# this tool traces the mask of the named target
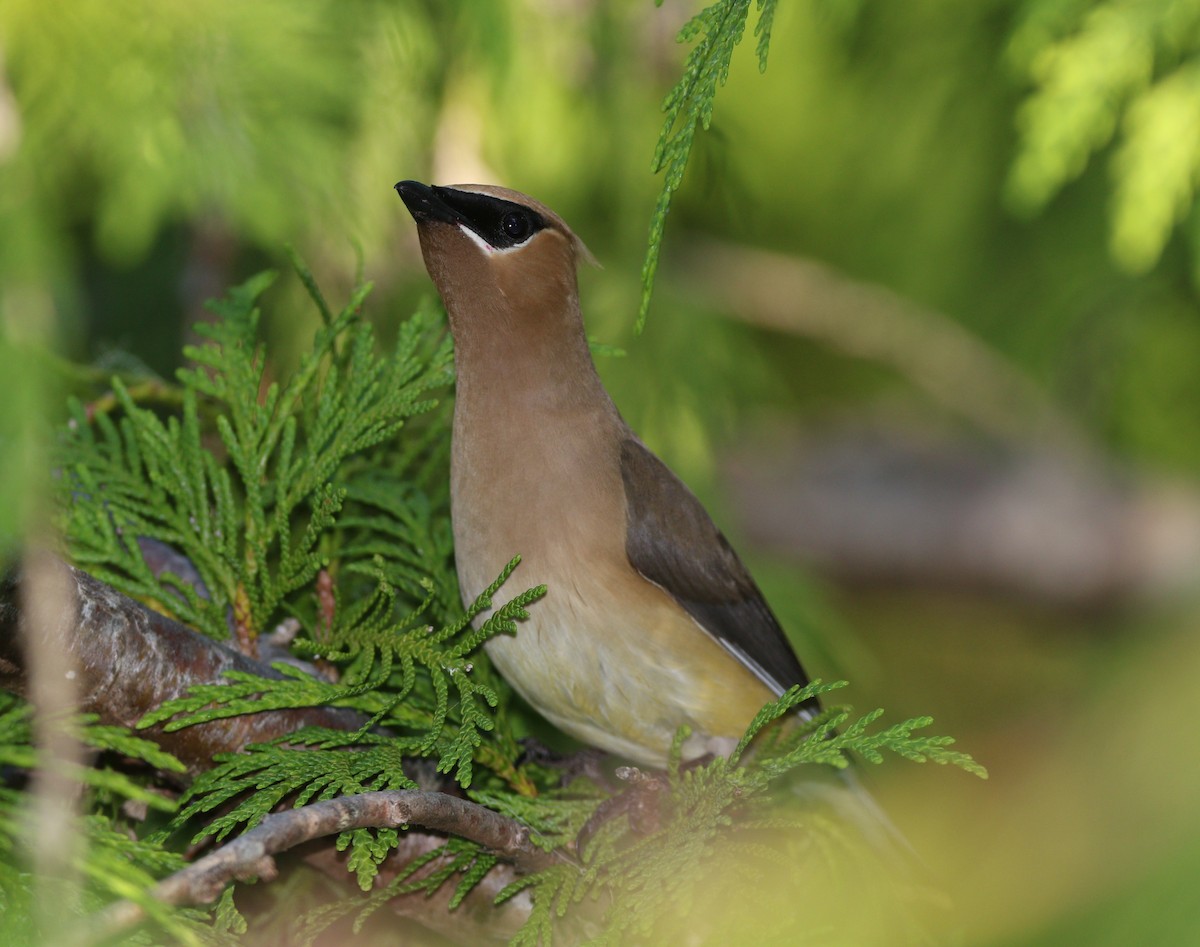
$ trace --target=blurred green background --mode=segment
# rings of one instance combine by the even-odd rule
[[[958,906],[952,921],[970,944],[1200,943],[1200,908],[1190,890],[1200,864],[1196,578],[1200,568],[1200,322],[1194,194],[1200,160],[1200,0],[923,0],[913,3],[807,0],[779,4],[766,74],[744,41],[672,211],[653,309],[644,335],[633,335],[648,222],[660,181],[649,172],[663,96],[679,77],[686,50],[673,37],[699,4],[682,0],[317,0],[105,0],[0,0],[0,486],[0,536],[37,530],[48,442],[73,375],[60,361],[169,376],[204,300],[265,266],[286,267],[284,244],[293,243],[335,300],[361,270],[376,284],[369,315],[386,331],[430,293],[411,222],[391,188],[397,179],[500,183],[528,192],[561,212],[604,264],[580,275],[591,335],[628,351],[600,367],[627,419],[702,495],[750,562],[814,676],[850,678],[849,701],[902,716],[927,712],[992,770],[991,782],[892,763],[877,788],[947,883]],[[294,279],[274,288],[266,323],[278,373],[318,321]]]

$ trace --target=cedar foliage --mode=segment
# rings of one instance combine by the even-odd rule
[[[210,636],[255,652],[260,638],[287,621],[300,628],[291,652],[326,669],[277,662],[278,680],[235,673],[152,712],[140,724],[179,728],[264,709],[331,705],[358,710],[368,723],[351,733],[312,728],[217,759],[176,803],[153,791],[154,772],[180,768],[168,755],[132,734],[80,721],[85,743],[147,764],[135,778],[110,758],[78,775],[90,795],[89,840],[80,865],[90,884],[85,911],[122,896],[143,900],[151,880],[179,867],[181,845],[253,825],[274,808],[372,789],[413,787],[411,760],[429,759],[477,801],[525,823],[546,850],[567,849],[607,793],[585,782],[562,790],[557,774],[522,759],[505,684],[494,675],[480,646],[495,634],[513,634],[547,588],[509,593],[520,550],[485,594],[461,610],[452,571],[445,471],[449,423],[438,398],[452,381],[450,346],[436,310],[422,309],[403,325],[393,354],[382,356],[362,311],[370,286],[360,286],[335,314],[305,268],[296,266],[323,320],[310,349],[286,381],[268,380],[269,359],[258,338],[259,301],[274,275],[256,276],[212,306],[216,321],[196,328],[206,342],[187,349],[177,385],[143,389],[114,377],[111,398],[73,406],[58,456],[62,530],[73,561],[114,586]],[[986,773],[949,738],[918,736],[928,717],[873,730],[879,711],[855,718],[848,708],[832,708],[803,726],[772,726],[798,704],[841,685],[816,683],[791,690],[762,710],[733,755],[686,769],[679,763],[680,732],[657,824],[647,831],[620,817],[605,823],[580,855],[510,885],[499,901],[530,888],[534,908],[516,943],[550,943],[562,922],[592,902],[591,932],[600,944],[648,936],[686,915],[703,873],[729,847],[812,873],[845,841],[832,821],[779,804],[779,788],[803,770],[881,761],[885,752]],[[666,171],[644,271],[644,316],[671,195],[681,182],[697,124],[706,127],[749,12],[749,0],[720,0],[685,27],[680,39],[701,38],[671,96],[654,166]],[[496,864],[496,856],[469,840],[453,838],[381,890],[300,916],[292,929],[310,942],[342,915],[365,918],[396,893],[455,884],[454,905]],[[0,794],[0,896],[10,918],[27,906],[30,887],[22,866],[21,794],[6,786]],[[227,942],[244,930],[227,893],[209,923],[198,912],[151,905],[151,917],[177,940]],[[365,893],[398,831],[347,831],[338,842]],[[0,762],[19,770],[35,769],[24,706],[6,697],[0,713]],[[136,800],[170,814],[168,825],[133,819],[114,801]],[[759,0],[759,61],[764,67],[775,0]],[[792,859],[772,845],[817,835],[825,842]],[[920,917],[898,908],[896,923],[920,932]],[[415,881],[414,871],[445,855],[440,870]]]

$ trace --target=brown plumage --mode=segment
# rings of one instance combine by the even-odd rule
[[[515,191],[478,184],[436,189],[406,180],[395,186],[417,223],[424,260],[447,308],[455,346],[457,386],[453,434],[451,500],[458,575],[465,602],[475,598],[515,553],[522,556],[519,587],[545,582],[549,590],[514,636],[494,639],[486,647],[498,669],[535,709],[560,728],[585,742],[647,765],[662,766],[678,726],[693,728],[684,757],[728,751],[766,700],[807,679],[786,638],[750,575],[694,495],[631,431],[604,388],[590,357],[579,304],[575,267],[591,254],[562,220],[545,206]]]

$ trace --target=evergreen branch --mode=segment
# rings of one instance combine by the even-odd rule
[[[568,789],[552,788],[534,796],[473,790],[468,794],[473,800],[528,826],[531,830],[530,841],[548,851],[574,843],[585,825],[608,794],[597,788],[588,786],[577,780]]]
[[[96,750],[109,752],[142,762],[156,771],[177,774],[186,773],[186,767],[174,756],[151,741],[136,736],[125,727],[99,724],[95,715],[82,715],[79,735],[82,742]],[[177,809],[174,800],[158,792],[149,791],[140,783],[122,771],[106,766],[102,767],[85,767],[77,774],[82,784],[143,803],[162,812],[172,813]]]
[[[285,662],[276,662],[270,666],[280,674],[280,678],[266,678],[253,673],[228,670],[223,681],[194,685],[185,696],[168,701],[143,716],[137,725],[140,730],[161,725],[167,733],[216,720],[274,710],[350,705],[353,698],[371,690],[377,682],[369,680],[350,686],[328,682],[314,677],[307,671]]]
[[[759,17],[754,32],[757,38],[756,53],[760,74],[766,71],[770,42],[778,0],[758,0]]]
[[[13,942],[35,942],[32,926],[34,888],[26,866],[29,851],[47,840],[31,837],[26,798],[11,789],[19,770],[31,772],[44,762],[31,742],[31,708],[13,695],[0,690],[0,763],[6,770],[5,784],[0,789],[0,899],[3,906],[5,935]],[[72,867],[87,884],[83,893],[89,902],[117,897],[142,899],[156,876],[183,867],[182,857],[163,848],[158,840],[140,838],[111,816],[87,815],[71,829],[83,837],[72,853]],[[169,797],[148,790],[131,776],[109,764],[95,767],[70,765],[64,774],[93,791],[101,803],[112,803],[115,797],[139,802],[161,811],[172,812],[176,807]],[[70,722],[84,745],[131,757],[177,773],[183,766],[152,743],[132,736],[124,728],[96,724],[94,716],[83,715]],[[160,905],[147,905],[149,915],[179,942],[199,945],[200,915],[167,911]],[[29,926],[28,937],[22,935],[24,926]]]
[[[775,779],[801,765],[816,763],[841,769],[850,765],[850,753],[872,763],[882,763],[884,749],[915,762],[931,762],[953,765],[981,778],[987,778],[987,771],[968,754],[948,748],[956,742],[949,736],[915,736],[914,731],[928,727],[933,722],[931,717],[913,718],[872,733],[869,728],[883,713],[881,708],[860,717],[837,732],[850,717],[849,709],[833,712],[812,722],[809,727],[798,727],[778,738],[783,752],[761,755],[746,762],[742,767],[751,785],[762,788]],[[769,714],[794,700],[801,692],[794,689],[769,706]]]
[[[499,856],[475,839],[456,836],[450,838],[441,846],[412,861],[389,885],[386,894],[387,898],[413,893],[422,893],[429,897],[450,879],[458,875],[459,879],[447,905],[451,910],[461,904],[471,891],[499,862]],[[433,870],[417,877],[428,865],[436,865]]]
[[[913,732],[929,725],[930,718],[915,718],[874,732],[870,729],[882,712],[877,711],[858,717],[839,734],[836,729],[851,719],[849,709],[828,711],[811,720],[798,720],[793,709],[804,701],[845,685],[815,681],[805,687],[795,687],[767,705],[755,717],[732,756],[683,768],[679,756],[688,731],[683,727],[674,742],[666,784],[670,792],[660,805],[661,824],[639,835],[624,819],[611,819],[600,826],[585,848],[582,870],[570,870],[561,865],[516,880],[501,893],[500,900],[532,888],[534,910],[513,944],[548,944],[562,918],[585,899],[602,899],[609,906],[603,919],[603,942],[617,944],[636,937],[646,938],[669,904],[685,918],[700,867],[713,864],[738,845],[761,863],[763,842],[752,834],[770,825],[775,862],[795,866],[795,860],[778,852],[780,830],[791,830],[809,840],[819,837],[831,848],[819,854],[818,871],[837,862],[863,841],[856,827],[844,825],[807,807],[784,819],[777,816],[782,799],[767,792],[779,779],[807,764],[844,768],[851,752],[877,763],[885,749],[912,760],[948,763],[985,778],[987,772],[966,753],[948,750],[949,737],[918,737]],[[487,795],[475,794],[494,807],[519,814],[530,826],[572,826],[585,810],[585,800],[511,800],[503,807]]]
[[[194,947],[202,947],[213,930],[208,917],[199,912],[173,910],[151,896],[157,877],[184,869],[184,859],[177,853],[166,851],[157,841],[132,838],[125,832],[115,830],[109,821],[98,816],[89,816],[83,821],[87,843],[84,856],[77,867],[104,900],[116,904],[120,898],[137,909],[140,918],[153,921],[175,942]],[[98,938],[89,918],[72,942],[82,944]]]
[[[289,261],[300,278],[308,294],[320,312],[323,322],[327,327],[332,323],[333,319],[332,313],[310,269],[291,244],[284,247]],[[362,283],[361,278],[357,283]]]
[[[794,708],[809,700],[846,686],[848,682],[842,681],[825,684],[817,679],[802,687],[796,684],[777,699],[765,705],[750,723],[734,751],[729,757],[729,763],[732,767],[737,765],[752,741],[756,739],[768,725],[785,716]]]
[[[716,92],[727,80],[733,51],[742,39],[752,0],[717,0],[686,23],[678,34],[678,42],[698,41],[686,58],[683,75],[664,100],[663,110],[666,114],[651,163],[653,173],[664,172],[663,185],[651,217],[647,252],[642,269],[642,295],[636,325],[636,332],[642,332],[649,309],[667,217],[675,191],[681,186],[694,142],[698,124],[707,132],[711,123]],[[765,69],[772,26],[777,0],[757,0],[759,17],[755,32],[758,37],[757,52],[760,70]]]
[[[406,748],[401,741],[381,739],[369,746],[353,745],[349,738],[332,748],[310,745],[302,734],[295,738],[282,738],[269,744],[248,747],[245,752],[220,756],[213,768],[202,775],[187,792],[173,824],[177,828],[196,816],[218,809],[250,791],[238,804],[203,826],[193,839],[193,844],[211,836],[220,841],[240,825],[252,828],[285,799],[294,796],[297,808],[315,800],[323,800],[375,790],[416,789],[416,784],[405,775]],[[316,734],[317,742],[329,739]]]
[[[448,619],[450,612],[459,608],[455,579],[450,565],[452,550],[452,536],[444,508],[436,507],[424,493],[418,490],[400,473],[390,467],[386,470],[372,468],[354,473],[346,486],[346,504],[338,520],[343,540],[339,553],[347,569],[369,575],[390,586],[402,586],[411,596],[424,598],[430,594],[429,583],[433,584],[431,606],[436,604],[439,615]]]
[[[354,873],[361,890],[366,892],[371,890],[380,865],[399,842],[399,834],[395,828],[357,828],[340,834],[335,844],[338,852],[351,850],[347,860],[347,868]]]
[[[402,327],[393,358],[377,357],[371,327],[360,316],[369,285],[358,286],[344,308],[334,316],[313,284],[309,291],[328,318],[287,383],[263,386],[266,358],[256,338],[259,315],[257,299],[275,277],[263,273],[209,306],[220,320],[196,328],[206,343],[185,349],[196,367],[178,371],[183,388],[180,415],[163,418],[137,405],[118,379],[113,388],[122,416],[115,422],[103,413],[93,419],[77,404],[64,455],[67,531],[77,558],[123,591],[149,601],[216,638],[228,637],[231,625],[243,650],[253,651],[257,635],[277,621],[284,602],[310,584],[327,560],[325,538],[335,532],[346,489],[335,484],[350,460],[395,439],[404,422],[436,405],[427,393],[449,382],[450,350],[444,340],[430,353],[426,344],[439,316],[427,310]],[[147,540],[172,546],[197,574],[194,580],[147,565],[141,546]],[[214,424],[228,461],[224,466],[205,448],[198,398],[208,398],[218,409]],[[311,284],[311,273],[298,263],[301,279]]]
[[[348,611],[349,622],[334,629],[333,641],[323,645],[308,641],[297,642],[295,649],[347,667],[340,683],[316,679],[307,670],[281,662],[272,666],[278,678],[231,670],[222,683],[205,683],[147,713],[138,723],[139,729],[159,726],[167,732],[257,712],[324,707],[354,708],[371,716],[342,746],[367,739],[371,727],[379,723],[402,733],[424,734],[395,740],[398,751],[411,755],[438,755],[437,771],[452,774],[463,787],[471,785],[474,762],[487,733],[496,729],[494,714],[500,698],[489,680],[473,677],[474,664],[466,659],[493,635],[515,631],[515,622],[528,616],[526,607],[545,592],[544,586],[525,591],[504,604],[474,630],[468,630],[463,618],[439,630],[418,623],[431,598],[397,623],[391,620],[391,591],[382,581],[374,594]],[[316,778],[286,750],[260,751],[253,762],[230,760],[195,783],[189,798],[206,795],[207,804],[194,804],[186,810],[183,819],[236,796],[249,786],[237,782],[241,765],[255,772],[273,766],[270,776],[259,778],[249,808],[240,808],[219,826],[223,830],[270,810],[280,799]],[[476,616],[486,609],[519,560],[514,559],[465,612]],[[435,696],[431,710],[406,705],[417,685],[419,668]],[[356,792],[369,787],[345,781],[327,791]],[[277,785],[273,795],[263,790],[269,780]],[[355,766],[373,757],[359,756]],[[327,735],[326,747],[337,743]],[[451,688],[458,699],[451,705]]]
[[[1197,14],[1195,3],[1171,4],[1097,0],[1093,2],[1027,3],[1020,12],[1006,50],[1010,65],[1029,82],[1030,90],[1018,113],[1019,146],[1006,183],[1007,198],[1016,210],[1030,214],[1039,212],[1072,181],[1081,176],[1099,154],[1112,153],[1110,176],[1113,186],[1109,250],[1116,262],[1131,273],[1145,273],[1158,263],[1177,225],[1195,218],[1200,136],[1193,118],[1200,107],[1200,41],[1193,26]]]

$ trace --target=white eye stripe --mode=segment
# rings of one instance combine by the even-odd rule
[[[490,244],[469,227],[460,223],[456,226],[488,255],[500,255],[510,253],[521,248],[528,242],[528,238],[520,243],[510,247],[500,248],[495,247]]]

